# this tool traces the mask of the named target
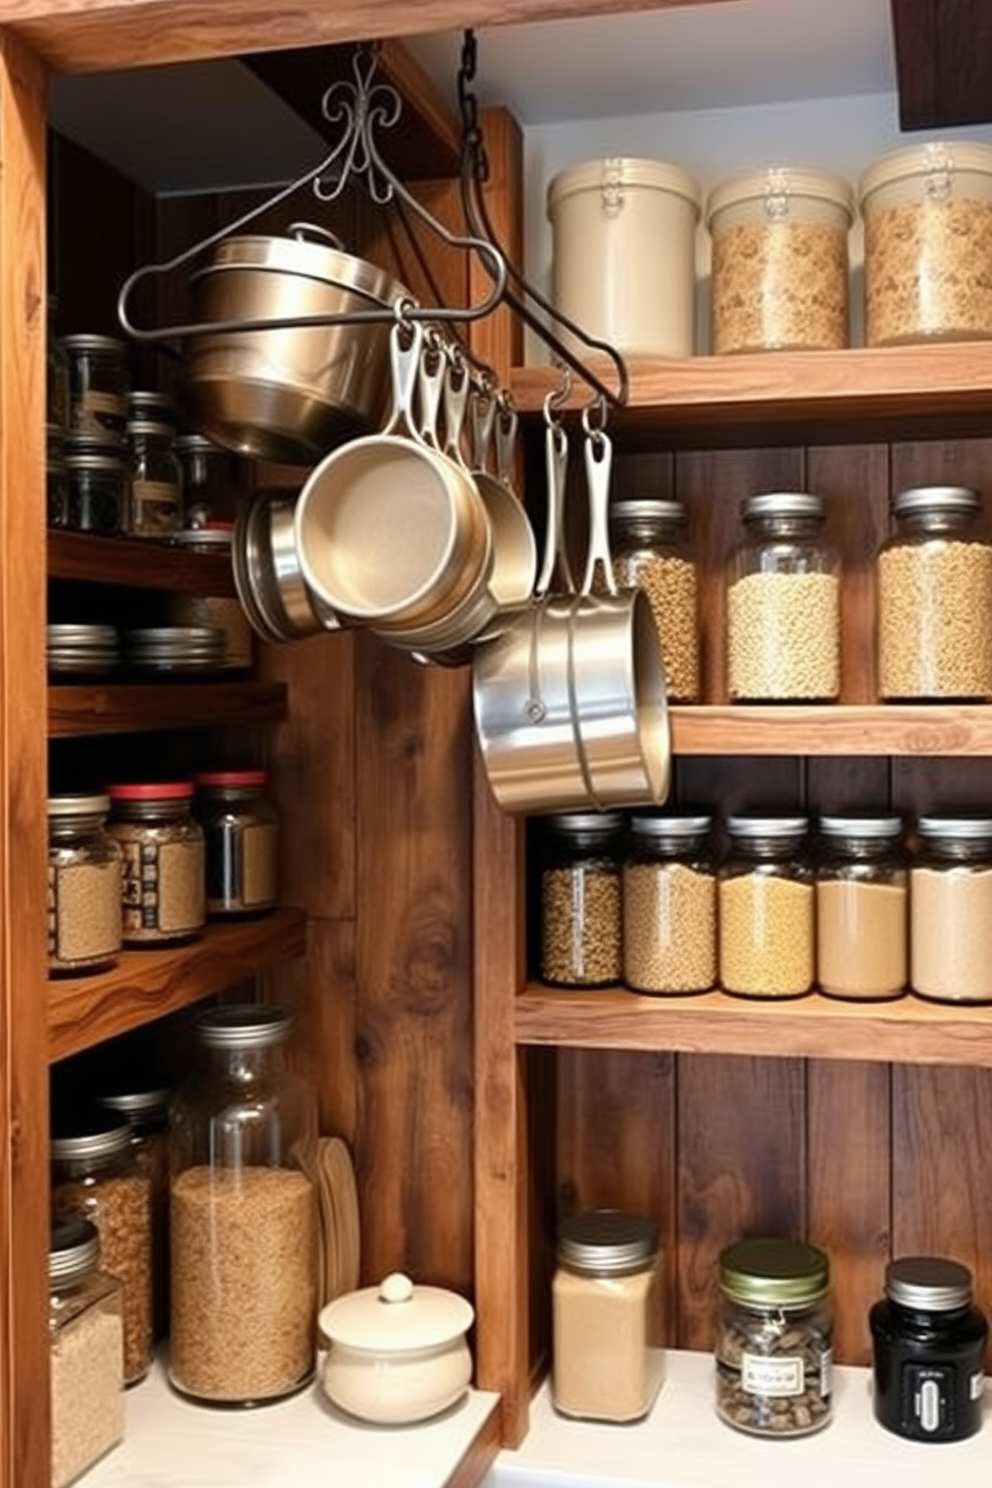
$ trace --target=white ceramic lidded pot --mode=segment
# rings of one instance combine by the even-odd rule
[[[462,1398],[472,1378],[472,1358],[465,1336],[475,1317],[471,1304],[456,1292],[414,1283],[402,1273],[391,1273],[379,1285],[346,1294],[326,1305],[319,1314],[319,1328],[329,1345],[322,1369],[322,1385],[329,1399],[349,1414],[379,1424],[408,1424],[435,1416]]]

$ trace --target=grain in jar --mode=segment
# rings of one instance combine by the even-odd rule
[[[101,970],[114,963],[122,945],[122,851],[105,827],[110,798],[103,794],[54,796],[48,799],[47,939],[49,975],[76,974]]]
[[[202,932],[205,921],[205,863],[203,830],[189,812],[194,790],[191,781],[111,785],[108,789],[112,813],[107,826],[122,848],[124,865],[122,889],[123,939],[128,946],[154,945],[191,938]]]
[[[629,841],[622,878],[623,929],[623,978],[628,987],[649,994],[702,992],[714,986],[717,974],[717,881],[710,840],[712,820],[708,814],[673,811],[669,813],[640,813],[631,815]]]
[[[208,917],[235,918],[267,913],[275,907],[278,893],[278,816],[267,793],[268,773],[260,769],[202,771],[195,776],[194,812],[204,831],[206,860],[206,906]]]
[[[673,500],[653,499],[625,499],[612,502],[609,511],[613,574],[618,587],[642,589],[647,596],[659,631],[668,697],[671,702],[693,702],[699,699],[700,679],[697,563],[686,538],[686,511],[682,503]]]
[[[144,1083],[132,1070],[129,1078],[122,1072],[114,1083],[101,1085],[97,1103],[127,1121],[130,1132],[132,1157],[139,1171],[147,1176],[150,1184],[152,1215],[152,1257],[153,1335],[156,1340],[165,1336],[168,1330],[169,1204],[169,1156],[168,1113],[172,1092],[170,1087]]]
[[[558,813],[545,818],[540,890],[541,904],[540,976],[543,981],[562,986],[597,987],[621,982],[623,970],[622,875],[623,814],[616,812],[589,812]]]
[[[719,979],[725,991],[745,996],[785,997],[802,995],[812,989],[815,972],[815,891],[812,868],[805,853],[807,818],[799,815],[730,815],[726,822],[730,850],[719,869],[718,904]]]
[[[829,172],[803,168],[777,166],[722,182],[711,194],[706,211],[712,243],[711,301],[712,349],[717,354],[780,349],[839,349],[848,343],[848,236],[853,217],[853,191],[845,180]]]
[[[862,813],[824,816],[819,819],[820,852],[816,873],[817,982],[822,992],[847,999],[884,999],[903,995],[908,980],[908,874],[902,846],[903,822],[899,816]]]
[[[984,1002],[992,1000],[992,816],[930,813],[917,820],[918,846],[910,867],[910,983],[914,993],[947,1002]]]
[[[826,511],[824,499],[812,493],[763,493],[746,498],[740,505],[746,535],[727,560],[726,640],[728,693],[732,701],[834,701],[840,693],[840,567],[838,555],[822,534]]]
[[[989,699],[992,695],[992,545],[977,527],[982,502],[977,490],[961,486],[925,486],[900,491],[893,500],[894,531],[880,549],[876,563],[878,683],[882,700]]]

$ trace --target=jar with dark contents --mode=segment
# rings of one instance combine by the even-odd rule
[[[719,1300],[716,1330],[716,1405],[718,1417],[737,1429],[758,1436],[786,1438],[807,1435],[824,1427],[832,1417],[832,1322],[829,1292],[829,1263],[825,1252],[810,1244],[786,1239],[752,1238],[727,1246],[719,1256]]]
[[[622,856],[624,817],[620,812],[565,812],[545,817],[541,887],[541,937],[540,978],[548,984],[577,987],[601,987],[621,982],[623,971],[622,940]]]
[[[229,452],[201,434],[183,433],[177,436],[176,449],[182,471],[186,522],[192,524],[194,519],[199,523],[217,520],[229,509],[232,497],[231,457]]]
[[[46,427],[46,517],[47,525],[52,528],[66,528],[69,524],[68,486],[65,459],[65,431],[61,424],[49,423]]]
[[[114,452],[97,443],[72,439],[67,442],[64,457],[67,527],[71,530],[113,537],[123,532],[126,519],[130,480],[125,451]]]
[[[650,994],[703,992],[714,986],[717,975],[717,878],[710,837],[712,818],[704,813],[674,811],[631,814],[630,837],[623,872],[623,940],[624,982],[632,989]]]
[[[117,338],[95,334],[73,334],[61,338],[69,363],[69,427],[74,433],[109,444],[124,446],[128,406],[129,377],[126,345]]]
[[[164,539],[172,536],[181,528],[183,504],[182,472],[174,446],[174,433],[171,425],[146,417],[128,420],[127,431],[131,458],[130,487],[126,530],[130,536]]]
[[[144,784],[120,784],[107,787],[112,809],[107,828],[120,844],[124,860],[122,894],[124,944],[135,946],[156,945],[193,938],[202,932],[205,922],[205,859],[203,829],[191,816],[192,786],[190,781]]]
[[[206,863],[206,908],[208,916],[221,918],[259,915],[273,910],[278,899],[278,816],[267,793],[268,775],[264,769],[205,771],[195,777],[194,812],[204,831]]]
[[[122,850],[105,828],[110,802],[106,795],[66,795],[48,798],[48,867],[47,902],[49,975],[73,975],[101,970],[113,964],[122,947]]]
[[[628,499],[611,502],[609,512],[613,573],[618,587],[642,589],[647,596],[657,624],[664,662],[668,697],[672,702],[695,702],[699,699],[700,683],[697,564],[686,537],[686,510],[679,501],[656,499]]]
[[[151,1191],[152,1229],[153,1334],[155,1339],[164,1338],[168,1330],[169,1233],[168,1216],[169,1188],[169,1107],[172,1095],[172,1088],[156,1086],[146,1087],[138,1080],[128,1081],[122,1079],[117,1088],[100,1094],[97,1104],[127,1121],[130,1131],[132,1155],[139,1170],[148,1177]]]

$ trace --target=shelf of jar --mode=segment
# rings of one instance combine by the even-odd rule
[[[141,540],[49,529],[47,536],[47,570],[50,578],[54,578],[233,598],[236,592],[230,555],[224,554],[193,553],[163,541]]]
[[[117,963],[107,971],[84,976],[51,978],[48,984],[49,1060],[56,1061],[190,1005],[241,980],[303,955],[306,947],[306,916],[300,909],[284,908],[254,920],[209,923],[202,936],[186,944],[144,948],[122,952]]]
[[[199,681],[183,684],[156,681],[145,684],[52,686],[48,690],[48,736],[61,738],[211,727],[241,727],[282,722],[286,719],[288,692],[284,683]]]
[[[992,1067],[992,1005],[935,1003],[908,994],[890,1001],[862,1003],[833,999],[815,991],[803,997],[758,999],[734,996],[720,990],[685,996],[647,996],[618,987],[603,989],[559,989],[531,982],[514,1001],[514,1036],[517,1044],[642,1051],[745,1055]]]
[[[992,704],[925,704],[883,704],[675,705],[670,709],[673,753],[687,755],[919,756],[992,756]]]

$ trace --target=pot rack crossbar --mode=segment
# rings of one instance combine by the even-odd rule
[[[157,343],[178,354],[176,343],[201,334],[251,332],[286,328],[284,318],[265,318],[204,321],[152,327],[137,326],[129,309],[131,297],[143,281],[174,273],[307,186],[322,203],[337,200],[351,180],[361,181],[371,201],[381,207],[394,204],[410,211],[449,246],[477,255],[493,285],[480,302],[466,306],[424,305],[406,297],[393,306],[370,305],[366,308],[293,317],[293,327],[405,320],[445,323],[478,321],[505,304],[542,338],[558,364],[576,374],[592,389],[596,398],[618,407],[627,400],[628,376],[622,356],[608,343],[593,337],[558,311],[525,278],[496,239],[481,192],[489,171],[475,99],[468,87],[475,77],[476,47],[473,32],[466,33],[458,84],[463,133],[459,190],[468,231],[456,234],[439,221],[394,174],[381,154],[375,135],[397,125],[403,101],[394,87],[374,80],[377,53],[373,44],[357,48],[352,63],[354,81],[342,80],[329,87],[322,100],[322,113],[330,124],[343,126],[341,138],[317,165],[230,223],[167,260],[142,266],[126,278],[118,296],[117,317],[124,331],[137,342]],[[611,359],[616,373],[617,388],[608,387],[556,330],[557,324],[582,345]]]

